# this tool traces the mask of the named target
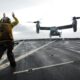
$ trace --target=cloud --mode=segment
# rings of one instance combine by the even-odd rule
[[[35,25],[29,26],[19,24],[19,25],[14,28],[13,31],[14,38],[15,40],[18,39],[32,39],[45,38],[49,38],[49,32],[51,31],[40,31],[40,33],[38,34],[36,33],[36,29]]]
[[[9,12],[7,12],[9,11],[12,12],[10,11],[15,11],[15,14],[19,20],[20,24],[14,28],[13,33],[14,31],[14,37],[15,39],[19,38],[17,39],[22,38],[42,38],[49,37],[49,32],[51,31],[40,31],[40,34],[37,34],[36,31],[35,24],[30,23],[29,25],[27,22],[30,21],[40,20],[41,22],[41,24],[39,25],[47,27],[46,26],[48,26],[48,27],[57,26],[71,24],[72,22],[72,17],[75,16],[80,16],[80,11],[77,9],[80,7],[79,2],[80,4],[79,0],[59,0],[61,1],[57,0],[12,0],[14,1],[10,0],[1,0],[0,3],[2,7],[0,7],[0,11],[3,12],[4,10],[10,17]],[[79,22],[80,20],[78,20],[78,30],[75,34],[73,31],[73,29],[71,29],[63,30],[62,37],[80,37],[79,34],[80,36],[80,29],[79,25],[80,26]],[[5,9],[9,10],[7,11],[6,11],[7,10]]]
[[[0,11],[4,12],[5,11],[10,11],[8,12],[13,11],[19,9],[26,8],[24,7],[29,7],[41,4],[45,2],[47,0],[0,0]]]

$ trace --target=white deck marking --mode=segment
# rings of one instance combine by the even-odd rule
[[[69,47],[70,48],[65,48],[69,50],[77,53],[80,54],[80,51],[73,50],[73,49]]]
[[[0,61],[0,65],[1,64],[6,60],[7,56],[8,55],[4,54],[1,59]]]
[[[19,47],[24,41],[21,41],[18,45],[14,47],[13,51]]]
[[[80,51],[78,50],[74,50],[75,47],[78,48],[78,46],[68,47],[68,46],[64,49],[67,49],[76,53],[80,54]],[[62,43],[62,45],[63,45],[63,44]]]
[[[50,41],[52,42],[47,42],[49,43],[45,44],[42,46],[29,52],[24,54],[25,55],[22,55],[16,58],[16,62],[20,61],[21,60],[26,57],[27,57],[37,51],[45,47],[54,42],[56,41]],[[9,66],[9,62],[6,63],[2,65],[0,65],[0,70],[1,70]]]
[[[73,46],[69,48],[79,48],[79,46],[76,46],[73,45]]]
[[[80,44],[80,42],[75,42],[78,44]]]
[[[58,66],[68,64],[73,63],[75,61],[71,61],[67,62],[56,64],[51,65],[47,66],[46,66],[35,68],[30,69],[33,70],[31,71],[37,70],[49,68]],[[28,69],[26,70],[14,72],[14,74],[18,74],[22,73],[27,72],[30,70]]]

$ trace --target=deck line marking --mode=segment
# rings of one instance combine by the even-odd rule
[[[23,42],[22,40],[18,45],[14,47],[13,51],[20,46]]]
[[[80,54],[80,51],[73,50],[72,48],[65,48],[69,50],[77,53]]]
[[[47,66],[40,67],[36,68],[32,68],[32,71],[37,70],[49,68],[59,66],[72,63],[75,61],[70,61],[68,62],[60,63]],[[28,69],[26,70],[14,72],[14,74],[18,74],[30,71]]]
[[[78,44],[80,44],[80,42],[75,42]]]
[[[28,56],[41,49],[47,46],[53,42],[55,41],[52,41],[48,43],[43,45],[43,46],[40,47],[32,50],[32,51],[29,52],[24,55],[21,56],[16,59],[16,61],[18,61]]]
[[[38,48],[34,49],[31,51],[27,53],[25,53],[25,54],[20,56],[15,59],[16,61],[17,62],[26,57],[27,57],[37,51],[45,47],[54,42],[56,41],[50,41],[52,42],[47,42],[49,43],[45,44],[42,46]],[[1,70],[9,66],[9,62],[6,63],[2,65],[0,65],[0,70]]]
[[[78,54],[80,54],[80,51],[78,50],[76,50],[72,49],[79,46],[75,46],[73,47],[68,47],[64,48],[67,49],[71,51],[76,52]]]

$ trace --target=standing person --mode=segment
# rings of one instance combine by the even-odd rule
[[[36,21],[32,23],[36,23],[36,29],[37,27],[36,32],[39,33],[40,25],[40,21]]]
[[[7,55],[8,59],[10,62],[10,66],[14,68],[16,67],[16,63],[14,57],[14,55],[12,51],[14,46],[14,42],[13,37],[12,30],[14,27],[15,26],[19,23],[18,19],[16,18],[14,13],[12,13],[12,18],[13,16],[14,20],[15,21],[11,22],[10,18],[6,17],[5,13],[4,12],[3,17],[0,21],[0,60],[5,51],[7,51]]]

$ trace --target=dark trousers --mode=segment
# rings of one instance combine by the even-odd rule
[[[12,41],[3,41],[5,42],[0,42],[0,60],[6,50],[7,51],[7,55],[9,62],[10,60],[10,65],[14,65],[15,63],[14,55],[12,51],[14,46],[14,42]]]

